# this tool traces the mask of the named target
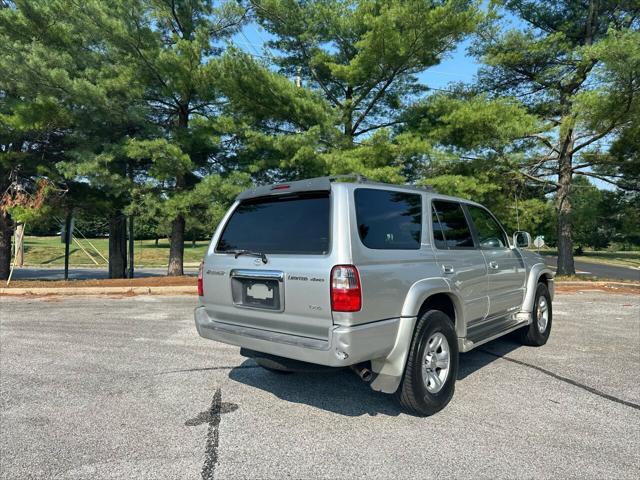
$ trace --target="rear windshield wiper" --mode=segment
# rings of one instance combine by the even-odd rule
[[[238,259],[237,258],[242,255],[246,255],[258,257],[262,260],[263,264],[267,264],[268,260],[265,254],[260,252],[250,251],[252,250],[231,250],[227,252],[230,253],[234,254],[234,258]]]

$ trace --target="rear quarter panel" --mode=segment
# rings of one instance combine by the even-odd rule
[[[342,325],[354,325],[391,318],[406,316],[414,316],[418,313],[406,305],[406,299],[414,284],[426,278],[435,277],[440,279],[441,275],[429,238],[427,224],[425,220],[426,198],[423,192],[410,192],[421,195],[423,212],[420,249],[402,250],[380,249],[370,249],[363,244],[359,237],[354,198],[354,189],[359,188],[378,188],[382,190],[395,190],[403,192],[408,190],[391,186],[355,185],[343,185],[342,190],[346,192],[347,210],[349,217],[348,226],[351,261],[358,269],[360,275],[362,290],[362,310],[354,313],[333,313],[334,323]],[[448,283],[438,280],[439,288],[448,290]]]

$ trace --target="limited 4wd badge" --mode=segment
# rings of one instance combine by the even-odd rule
[[[322,282],[326,282],[324,278],[314,277],[309,277],[301,275],[293,275],[289,274],[288,276],[287,274],[287,280],[300,281]]]

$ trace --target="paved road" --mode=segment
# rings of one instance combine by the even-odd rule
[[[631,281],[640,281],[640,269],[632,267],[627,267],[615,265],[595,263],[580,261],[575,260],[575,265],[578,275],[582,275],[586,277],[591,277]],[[553,256],[544,256],[546,263],[555,269],[557,264],[557,257]]]
[[[190,315],[195,300],[185,297],[0,299],[0,478],[17,479],[151,478],[155,479],[326,478],[640,478],[640,388],[636,374],[640,369],[640,309],[638,297],[593,293],[579,293],[557,297],[552,337],[544,348],[521,347],[509,340],[498,340],[463,356],[455,398],[445,410],[427,419],[403,414],[390,396],[373,392],[351,372],[281,375],[268,372],[238,354],[239,349],[198,338]]]
[[[64,279],[64,268],[52,268],[22,267],[15,270],[12,277],[13,280],[25,280],[29,279],[52,280],[60,280]],[[73,280],[98,279],[104,279],[108,278],[108,270],[105,268],[79,267],[69,269],[69,278]],[[134,270],[134,277],[144,277],[165,276],[167,271],[166,267],[156,268],[151,267],[147,268],[140,268]],[[183,272],[187,275],[197,275],[197,268],[185,267]]]

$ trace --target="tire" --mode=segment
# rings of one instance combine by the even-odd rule
[[[427,416],[435,414],[446,406],[450,401],[454,393],[459,361],[457,338],[453,322],[445,313],[437,310],[429,310],[418,319],[401,383],[395,395],[402,407],[409,413],[419,416]],[[445,339],[449,354],[448,371],[444,374],[441,367],[438,371],[437,362],[441,362],[444,343],[440,340],[440,346],[434,349],[439,340]],[[436,360],[429,354],[429,350],[435,352]],[[439,384],[433,381],[438,376]],[[424,351],[429,355],[427,358]],[[427,359],[430,366],[427,366]]]
[[[547,286],[543,283],[538,283],[536,290],[531,324],[519,330],[520,338],[521,343],[528,346],[542,346],[546,344],[551,332],[552,322],[552,305],[550,295]],[[544,315],[546,311],[546,322],[540,319],[539,315]]]
[[[273,373],[284,375],[293,373],[293,371],[282,364],[273,359],[269,358],[254,358],[255,362],[261,367],[266,370]]]

